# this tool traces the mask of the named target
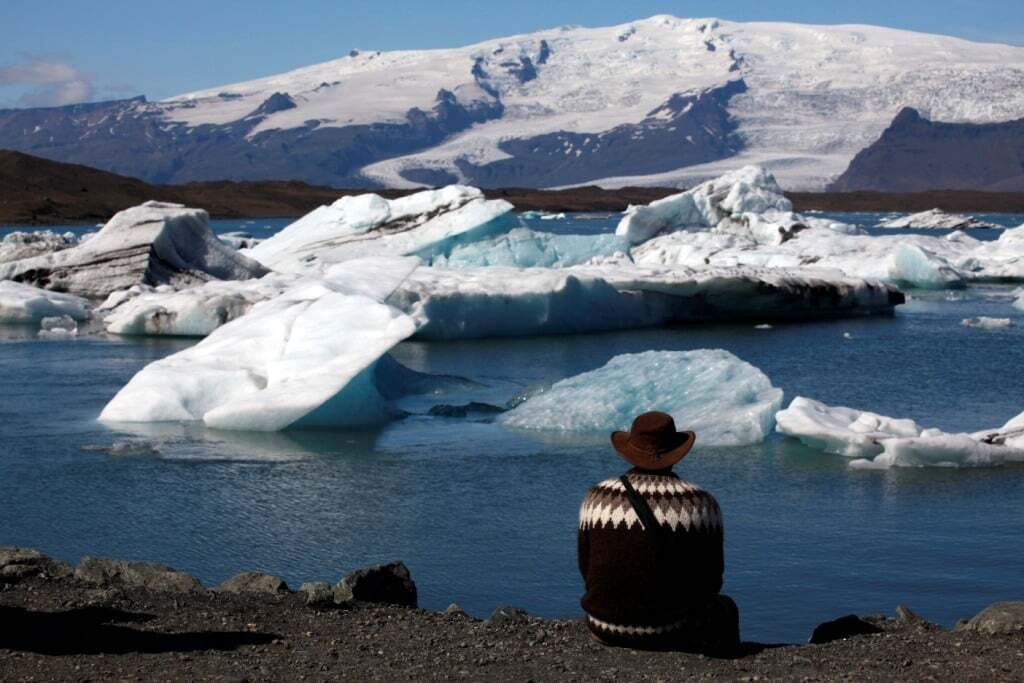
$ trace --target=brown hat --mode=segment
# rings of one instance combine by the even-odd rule
[[[695,441],[695,433],[691,431],[677,432],[673,417],[665,412],[652,411],[640,415],[633,421],[630,432],[617,431],[612,433],[611,442],[620,455],[633,465],[643,469],[652,470],[667,469],[679,461],[690,451]]]

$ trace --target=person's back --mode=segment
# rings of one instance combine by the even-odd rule
[[[692,432],[676,432],[671,416],[661,413],[647,413],[637,418],[630,433],[617,432],[611,440],[620,454],[635,466],[622,477],[609,479],[592,487],[581,505],[578,538],[579,566],[587,589],[581,601],[591,632],[604,643],[640,647],[674,647],[706,651],[727,649],[738,644],[738,615],[731,599],[719,595],[724,570],[723,531],[720,508],[713,496],[694,484],[681,480],[670,468],[690,450],[696,437]]]

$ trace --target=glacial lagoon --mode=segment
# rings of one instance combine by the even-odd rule
[[[86,554],[163,561],[213,584],[245,568],[280,574],[294,586],[305,580],[335,580],[352,568],[399,558],[410,566],[425,609],[442,609],[454,601],[477,617],[510,603],[542,616],[578,616],[581,587],[574,560],[577,508],[587,487],[626,468],[602,434],[570,435],[507,429],[487,415],[430,416],[431,405],[482,401],[499,405],[540,386],[599,367],[618,354],[652,350],[725,349],[762,370],[785,394],[784,405],[797,395],[900,417],[948,431],[970,431],[1000,425],[1024,408],[1024,313],[1012,307],[1014,286],[985,285],[954,291],[913,291],[894,316],[786,324],[702,325],[585,335],[399,344],[393,357],[415,370],[473,381],[443,395],[409,399],[401,405],[410,415],[373,431],[218,432],[195,426],[158,425],[110,428],[95,421],[104,404],[144,365],[195,343],[191,339],[96,336],[45,340],[23,327],[0,330],[0,495],[5,542],[32,546],[71,562]],[[676,470],[714,492],[723,507],[726,532],[726,591],[739,603],[744,638],[766,641],[803,641],[815,623],[849,613],[890,612],[899,602],[946,626],[994,601],[1019,597],[1019,567],[1024,558],[1024,522],[1018,505],[1024,492],[1024,467],[850,469],[846,458],[816,451],[776,434],[760,445],[725,448],[698,445]],[[553,219],[525,218],[532,229],[567,234],[611,232],[619,216],[569,216]],[[290,220],[213,221],[217,232],[245,231],[268,237]],[[992,330],[961,327],[960,320],[980,316],[1015,319],[1015,327]],[[815,214],[870,228],[879,214]],[[981,215],[1006,227],[1024,223],[1024,216]],[[995,239],[999,231],[970,231],[978,239]]]

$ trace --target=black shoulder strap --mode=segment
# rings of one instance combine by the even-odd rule
[[[660,540],[665,537],[664,530],[661,524],[657,520],[653,512],[644,497],[640,495],[632,485],[627,476],[624,475],[619,478],[625,489],[625,493],[644,528],[654,537]]]

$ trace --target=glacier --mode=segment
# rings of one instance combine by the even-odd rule
[[[1024,412],[1012,419],[1002,427],[971,433],[950,434],[934,428],[921,428],[914,420],[893,418],[861,410],[832,406],[804,397],[795,397],[787,409],[778,412],[775,417],[777,431],[796,438],[811,448],[851,458],[849,466],[856,469],[888,469],[892,467],[959,466],[992,466],[1018,462],[1024,463]]]
[[[209,226],[207,212],[175,204],[151,201],[116,213],[96,235],[71,247],[0,264],[0,280],[13,280],[88,297],[103,298],[115,291],[139,284],[155,285],[170,284],[177,288],[217,279],[245,279],[261,276],[269,271],[258,263],[243,256],[218,240]]]
[[[74,321],[83,321],[91,318],[91,305],[88,300],[74,295],[50,291],[29,285],[7,280],[0,280],[0,324],[28,324],[41,325],[43,319],[68,317]]]
[[[312,273],[336,263],[367,256],[416,256],[428,260],[446,255],[459,244],[506,232],[518,224],[512,205],[503,200],[487,200],[478,188],[452,185],[440,189],[423,191],[390,201],[372,193],[343,197],[329,206],[322,206],[289,225],[276,235],[242,252],[275,271]]]
[[[210,428],[258,431],[278,431],[286,428],[360,426],[382,422],[390,417],[387,402],[374,383],[374,368],[383,354],[416,330],[410,317],[369,297],[338,292],[322,282],[298,285],[279,297],[254,305],[249,313],[218,328],[195,346],[149,364],[135,375],[102,410],[100,421],[115,422],[203,421]]]
[[[693,351],[651,351],[616,356],[601,368],[559,381],[545,391],[535,394],[499,418],[500,423],[511,428],[569,431],[598,431],[627,430],[636,415],[651,410],[660,410],[672,414],[678,428],[696,431],[698,445],[717,446],[736,446],[762,442],[774,425],[774,415],[781,405],[783,394],[761,371],[726,351],[702,349]]]

